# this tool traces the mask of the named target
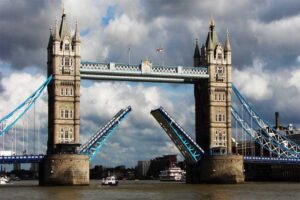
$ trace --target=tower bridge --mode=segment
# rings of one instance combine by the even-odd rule
[[[288,164],[300,166],[300,158],[299,145],[288,139],[278,131],[274,129],[260,116],[255,111],[232,83],[232,64],[230,40],[228,31],[224,45],[221,44],[216,33],[214,21],[211,20],[206,41],[200,46],[197,39],[193,58],[194,66],[156,66],[147,60],[139,64],[99,63],[81,60],[81,41],[79,31],[76,24],[74,35],[71,35],[66,19],[66,14],[63,12],[59,26],[57,21],[52,32],[51,29],[47,50],[48,50],[47,69],[49,78],[31,95],[13,111],[0,120],[1,126],[0,135],[10,134],[9,130],[16,124],[38,99],[44,88],[48,87],[48,138],[46,155],[22,155],[0,156],[0,162],[9,163],[40,162],[40,185],[84,185],[89,184],[89,163],[101,149],[103,145],[121,122],[132,111],[130,106],[121,110],[108,122],[101,128],[83,145],[79,144],[80,130],[80,85],[81,79],[154,82],[194,84],[196,135],[195,142],[165,109],[161,107],[150,112],[183,155],[188,165],[188,176],[190,182],[209,182],[238,183],[244,181],[244,164],[262,163],[267,164]],[[233,135],[232,128],[234,121],[240,127],[242,136],[246,135],[263,148],[270,153],[271,157],[242,156],[233,152],[233,141],[239,141],[239,135]],[[237,100],[235,105],[231,104],[234,98]]]

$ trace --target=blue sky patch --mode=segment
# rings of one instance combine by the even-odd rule
[[[89,34],[90,30],[91,29],[85,29],[81,31],[80,32],[80,36],[83,37]]]
[[[101,25],[104,27],[108,26],[109,22],[112,20],[114,20],[114,18],[116,11],[116,7],[117,7],[115,4],[114,6],[109,6],[107,9],[106,14],[102,19],[101,21]]]

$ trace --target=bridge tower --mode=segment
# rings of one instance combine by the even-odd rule
[[[79,155],[78,153],[80,130],[80,42],[80,35],[76,22],[75,32],[72,36],[67,23],[66,15],[63,10],[60,25],[55,22],[53,32],[51,29],[48,46],[48,58],[47,62],[48,68],[48,76],[52,75],[53,79],[48,88],[48,134],[47,155],[43,161],[40,170],[41,174],[40,185],[84,185],[89,183],[89,157],[85,155]]]
[[[196,181],[209,182],[241,182],[244,180],[243,171],[243,157],[232,155],[231,122],[231,99],[232,69],[231,48],[229,38],[229,34],[227,31],[225,45],[220,44],[215,28],[214,20],[211,19],[209,30],[205,44],[203,44],[200,51],[199,45],[197,39],[194,55],[194,66],[204,66],[208,68],[209,78],[201,80],[194,85],[196,124],[196,142],[203,148],[207,155],[200,161],[200,169],[195,170],[199,172],[192,175],[197,177]]]

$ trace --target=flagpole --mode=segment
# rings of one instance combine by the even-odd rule
[[[130,61],[131,57],[130,58],[131,54],[131,48],[129,46],[128,51],[128,62],[130,66],[130,63],[131,59]]]

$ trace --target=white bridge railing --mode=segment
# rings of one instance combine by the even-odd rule
[[[192,83],[199,79],[208,78],[208,72],[207,68],[203,67],[194,67],[172,66],[153,66],[149,61],[145,61],[138,65],[121,64],[111,63],[102,63],[82,62],[80,69],[81,77],[84,79],[124,80],[125,81],[137,81],[160,82],[169,82],[188,83]]]

